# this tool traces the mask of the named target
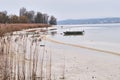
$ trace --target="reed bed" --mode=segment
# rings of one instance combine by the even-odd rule
[[[25,24],[9,24],[10,25],[1,24],[0,29],[0,63],[0,80],[57,80],[53,77],[52,70],[52,53],[47,50],[45,45],[41,47],[40,45],[42,37],[39,33],[39,37],[37,37],[34,35],[30,37],[26,34],[22,35],[4,35],[5,33],[9,33],[14,31],[18,31],[24,29],[32,28],[45,27],[47,26],[48,28],[48,25],[40,24],[33,24],[29,25]],[[65,76],[64,70],[65,72],[65,63],[63,67],[63,73],[62,71],[63,76],[62,79],[65,79],[64,74]],[[29,27],[32,26],[34,27]],[[19,25],[19,27],[17,26]]]
[[[11,35],[9,36],[1,37],[0,40],[0,80],[55,80],[52,73],[52,53],[47,50],[45,46],[41,47],[40,47],[39,43],[40,44],[39,38],[33,37],[30,40],[27,35],[21,35],[18,37],[12,38],[15,37]],[[64,79],[64,70],[65,70],[64,68],[62,73],[63,75],[62,79]],[[31,44],[29,46],[28,44],[29,40]],[[62,67],[65,68],[65,65]],[[28,50],[29,47],[29,52]]]
[[[19,31],[25,29],[36,28],[49,27],[51,26],[47,24],[0,24],[0,36],[2,36],[6,33],[9,33],[15,31]]]

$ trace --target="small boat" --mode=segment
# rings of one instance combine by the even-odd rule
[[[64,35],[83,35],[84,34],[84,30],[82,31],[68,31],[64,32]]]

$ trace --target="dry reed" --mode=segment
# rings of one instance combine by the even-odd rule
[[[7,35],[3,37],[0,37],[0,80],[52,80],[52,53],[50,53],[46,50],[45,46],[42,47],[42,51],[39,51],[39,42],[42,40],[39,38],[33,37],[30,42],[31,43],[29,47],[28,48],[28,43],[27,43],[29,39],[28,40],[28,35],[20,35],[17,37],[16,37],[12,35],[7,36]],[[3,33],[9,33],[7,32],[15,31],[23,29],[28,28],[26,24],[25,23],[24,28],[16,28],[18,25],[19,24],[12,24],[5,28],[4,27],[0,27],[0,30],[4,31],[4,30],[6,31],[1,34],[0,35],[3,35]],[[64,59],[63,75],[63,79],[65,79],[65,61]],[[45,60],[45,56],[48,56],[48,62],[46,61]],[[30,50],[28,54],[27,49],[30,48]],[[47,64],[47,66],[45,66],[45,61]],[[11,29],[10,30],[10,26],[12,26]],[[15,37],[14,41],[13,38],[13,37]],[[46,74],[45,71],[45,70],[47,70]],[[14,28],[13,25],[15,26]],[[8,30],[5,30],[6,29]]]

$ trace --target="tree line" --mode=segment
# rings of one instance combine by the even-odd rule
[[[54,16],[50,16],[47,14],[39,12],[36,12],[32,10],[31,11],[27,11],[27,9],[23,7],[24,8],[21,8],[19,12],[19,16],[14,14],[15,15],[9,15],[8,16],[7,11],[1,11],[0,14],[0,23],[36,23],[47,24],[56,25],[57,24],[57,20]]]

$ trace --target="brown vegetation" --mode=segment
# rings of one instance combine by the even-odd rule
[[[33,37],[28,38],[27,34],[23,35],[17,35],[19,36],[13,35],[8,35],[3,36],[6,33],[9,33],[14,31],[18,31],[23,29],[36,28],[48,27],[51,25],[39,24],[0,24],[0,80],[55,80],[54,76],[53,78],[52,59],[52,53],[47,51],[46,46],[39,46],[39,42],[41,41],[42,37],[41,35],[41,38],[39,33],[38,36],[40,36],[36,38],[35,36]],[[62,74],[62,79],[65,79],[65,65],[64,63]],[[30,40],[30,44],[28,47],[28,40]],[[28,53],[27,50],[30,50]],[[35,30],[30,30],[33,31]],[[2,35],[3,37],[1,37]],[[16,45],[18,46],[15,46]]]
[[[0,80],[38,80],[36,79],[40,78],[40,80],[44,80],[42,79],[46,77],[42,74],[46,72],[44,71],[43,71],[45,63],[43,62],[46,60],[44,60],[46,52],[44,47],[43,49],[44,49],[42,54],[41,57],[41,59],[38,58],[40,54],[38,51],[38,40],[35,40],[34,37],[30,46],[30,53],[28,53],[26,52],[27,48],[27,38],[25,34],[24,36],[20,36],[22,37],[20,38],[15,39],[15,43],[18,44],[18,48],[17,46],[15,50],[14,47],[15,46],[11,44],[13,44],[12,36],[6,36],[6,38],[4,37],[0,37]],[[37,70],[39,73],[41,74],[37,74]],[[51,64],[51,59],[50,62]],[[21,44],[23,45],[20,45]],[[36,48],[33,48],[34,47]]]
[[[15,31],[19,31],[25,29],[36,28],[49,27],[51,25],[45,24],[0,24],[0,36],[2,36],[6,33],[12,32]]]

